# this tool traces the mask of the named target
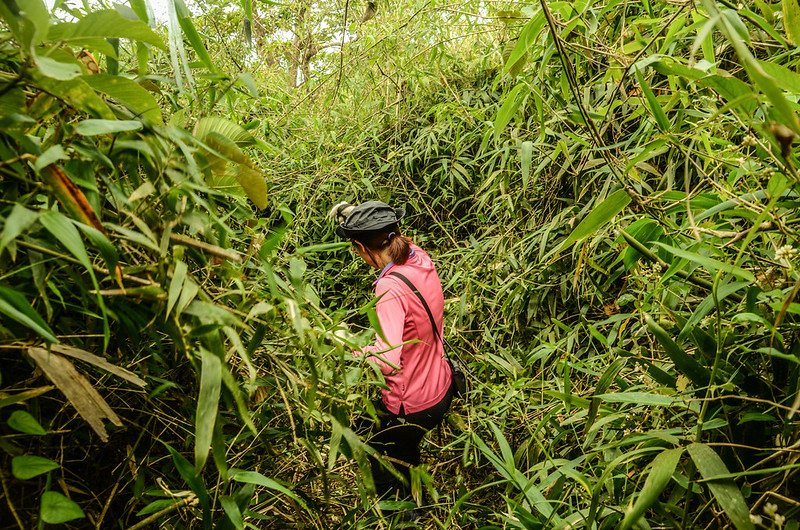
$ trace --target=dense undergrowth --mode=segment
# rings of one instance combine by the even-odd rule
[[[355,417],[369,412],[381,375],[348,352],[371,338],[371,273],[336,239],[326,213],[336,201],[378,199],[408,207],[406,230],[434,257],[445,286],[447,338],[469,369],[472,389],[441,431],[429,435],[426,465],[414,474],[418,502],[430,507],[417,525],[430,528],[798,528],[798,381],[797,160],[793,152],[800,74],[796,74],[800,10],[795,0],[775,4],[564,2],[501,5],[409,3],[350,24],[359,37],[316,56],[303,86],[286,91],[280,60],[237,73],[226,60],[249,49],[221,35],[222,5],[193,18],[178,0],[169,30],[151,28],[145,2],[85,13],[67,6],[51,15],[34,0],[4,3],[0,80],[0,308],[2,495],[0,521],[8,528],[64,523],[73,527],[260,528],[403,528],[372,496],[364,445],[348,428]],[[271,25],[294,16],[296,33],[338,23],[354,5],[299,4],[255,7]],[[349,344],[340,344],[341,328],[350,329]]]

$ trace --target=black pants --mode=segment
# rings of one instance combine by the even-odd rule
[[[413,413],[396,415],[387,410],[381,399],[374,403],[380,421],[377,432],[368,440],[369,445],[390,459],[390,463],[405,476],[406,483],[410,485],[410,467],[421,464],[420,444],[426,432],[437,426],[443,419],[450,407],[453,396],[452,385],[444,397],[435,405],[425,410]],[[381,498],[397,492],[403,497],[408,497],[411,491],[389,471],[375,459],[371,458],[371,467],[377,493]]]

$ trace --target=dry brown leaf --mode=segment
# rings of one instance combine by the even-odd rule
[[[103,398],[81,373],[77,371],[72,362],[58,353],[50,352],[43,348],[33,347],[27,349],[28,355],[42,371],[64,394],[79,414],[99,436],[104,443],[108,440],[108,435],[102,420],[107,419],[117,426],[122,426],[122,422]]]
[[[81,349],[64,345],[51,345],[52,350],[70,357],[76,358],[94,365],[134,384],[143,388],[146,386],[146,382],[128,370],[110,363],[103,358]]]

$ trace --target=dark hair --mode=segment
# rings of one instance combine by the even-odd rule
[[[411,249],[410,246],[413,240],[401,234],[398,225],[395,224],[378,231],[364,233],[352,239],[358,241],[369,251],[382,251],[388,248],[388,254],[391,260],[396,264],[400,265],[405,264],[409,257]]]

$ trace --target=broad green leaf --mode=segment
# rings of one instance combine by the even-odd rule
[[[794,95],[800,95],[800,74],[778,63],[769,61],[758,61],[758,63],[765,72],[773,79],[780,88]],[[796,4],[796,0],[793,0]]]
[[[87,119],[78,123],[75,127],[75,132],[84,136],[94,136],[104,134],[111,134],[130,131],[140,130],[143,126],[140,121],[130,120],[116,120],[94,119]]]
[[[21,293],[6,287],[0,287],[0,313],[14,320],[36,332],[41,337],[48,342],[53,343],[59,342],[58,340],[48,325],[39,315]]]
[[[152,93],[133,80],[118,76],[106,74],[97,74],[82,76],[83,81],[98,92],[116,100],[127,108],[137,117],[156,125],[163,124],[161,110]]]
[[[13,2],[5,1],[0,3],[4,5],[0,12],[8,26],[13,31],[25,50],[29,51],[44,40],[48,32],[49,16],[45,3],[41,0],[25,0],[21,2]]]
[[[800,45],[800,5],[798,4],[798,0],[781,0],[781,5],[785,32],[788,40],[793,44]]]
[[[664,111],[650,87],[644,78],[640,70],[637,68],[635,72],[637,81],[644,95],[659,128],[664,132],[669,131],[671,127],[671,125]]]
[[[114,9],[92,11],[77,21],[58,24],[50,28],[47,39],[74,45],[79,45],[88,40],[112,38],[121,38],[134,40],[147,43],[166,51],[163,40],[149,27],[144,22],[131,20],[123,16]]]
[[[606,224],[625,208],[630,203],[631,199],[625,190],[620,189],[612,193],[602,202],[595,207],[590,212],[575,228],[558,248],[557,252],[575,243],[584,239]]]
[[[686,448],[709,489],[721,508],[730,519],[738,530],[754,530],[754,526],[750,519],[749,508],[743,497],[741,492],[732,479],[717,479],[718,476],[728,475],[729,471],[721,459],[713,449],[703,443],[693,443]]]
[[[240,165],[236,178],[239,183],[242,187],[250,200],[255,204],[258,209],[262,210],[266,208],[268,204],[268,194],[265,176],[260,171],[244,165]]]
[[[232,468],[229,475],[232,480],[243,483],[253,484],[277,491],[292,499],[304,508],[308,509],[305,501],[292,491],[278,482],[255,471],[248,471]]]
[[[671,477],[675,470],[683,452],[682,448],[663,450],[654,459],[650,467],[650,471],[641,490],[638,495],[634,504],[628,508],[620,528],[624,530],[630,529],[642,517],[646,510],[656,502],[659,496],[668,484]]]
[[[9,427],[17,431],[25,434],[42,436],[47,434],[47,432],[31,414],[23,410],[15,410],[8,418],[7,423]]]
[[[720,271],[732,274],[750,282],[755,284],[755,277],[752,273],[730,263],[724,262],[689,251],[673,247],[660,242],[655,242],[655,244],[663,248],[668,252],[676,256],[698,264],[712,271]]]
[[[18,203],[13,206],[11,212],[5,220],[2,231],[0,231],[0,254],[10,242],[14,240],[32,225],[38,219],[38,213],[30,210]]]
[[[42,521],[49,524],[60,524],[69,521],[86,517],[84,513],[78,504],[73,501],[62,494],[54,491],[47,491],[43,493],[41,501],[40,514]]]
[[[666,331],[654,320],[649,315],[645,315],[645,319],[648,326],[669,357],[678,369],[685,373],[694,384],[699,387],[703,387],[709,384],[710,378],[710,373],[708,369],[697,362],[694,358],[690,356],[677,344],[672,339]]]
[[[224,118],[218,117],[204,117],[199,120],[193,129],[192,134],[203,142],[210,134],[214,133],[235,143],[240,146],[248,145],[254,142],[252,134],[238,124]]]
[[[211,445],[214,427],[218,412],[222,381],[222,361],[217,354],[201,347],[200,351],[201,361],[201,373],[199,393],[195,421],[195,469],[198,474],[205,465]]]
[[[86,82],[79,78],[63,81],[47,77],[34,71],[32,75],[34,84],[46,92],[64,101],[69,105],[79,110],[99,118],[112,120],[116,119],[113,113],[103,100]]]
[[[36,55],[35,60],[39,72],[48,77],[55,79],[64,81],[76,78],[82,73],[78,64],[74,62],[68,63],[57,61],[48,57]]]
[[[47,458],[33,455],[16,456],[12,460],[12,473],[17,479],[26,480],[59,468],[59,464]]]

